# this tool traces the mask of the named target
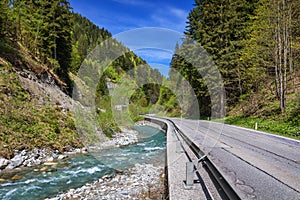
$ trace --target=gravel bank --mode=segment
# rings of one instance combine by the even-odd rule
[[[56,197],[46,200],[65,200],[69,199],[82,200],[93,200],[97,199],[114,200],[118,200],[129,199],[133,200],[148,199],[164,199],[164,185],[163,180],[164,178],[163,167],[156,167],[150,164],[136,164],[133,168],[113,176],[105,176],[98,180],[92,183],[89,183],[79,188],[70,190],[65,193],[57,195]]]
[[[130,130],[123,127],[121,127],[121,132],[118,132],[114,134],[112,139],[106,141],[98,144],[94,146],[89,146],[88,149],[90,151],[97,151],[102,149],[115,148],[123,146],[125,146],[139,142],[138,141],[138,132],[134,130]]]

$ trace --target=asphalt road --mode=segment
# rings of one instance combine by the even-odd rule
[[[193,120],[183,119],[169,118],[177,125],[182,132],[196,143],[208,156],[229,183],[230,183],[241,199],[278,200],[300,200],[300,141],[272,135],[248,129],[206,121]]]

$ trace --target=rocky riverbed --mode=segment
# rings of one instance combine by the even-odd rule
[[[0,158],[0,172],[12,171],[13,170],[22,167],[32,167],[43,164],[52,163],[56,161],[57,160],[61,160],[67,158],[67,154],[61,154],[57,151],[50,151],[52,150],[34,148],[34,149],[29,151],[25,149],[21,151],[15,151],[15,156],[11,159]],[[85,148],[81,149],[74,149],[74,154],[75,152],[80,153],[85,152],[88,150]]]
[[[87,153],[89,151],[94,151],[102,149],[113,148],[124,146],[138,142],[138,135],[137,131],[122,128],[121,132],[115,134],[113,138],[102,143],[98,145],[94,146],[85,147],[80,149],[73,149],[69,151],[62,153],[45,149],[34,148],[33,150],[27,150],[25,149],[21,151],[15,150],[14,158],[10,159],[0,158],[0,173],[2,172],[11,171],[18,168],[23,167],[32,167],[43,164],[47,165],[66,158],[71,154],[83,153]]]
[[[126,171],[117,174],[113,176],[105,176],[98,180],[91,183],[86,184],[79,188],[70,190],[65,193],[57,195],[56,197],[46,200],[58,200],[77,199],[92,200],[96,199],[115,200],[132,199],[130,200],[151,199],[164,199],[164,174],[163,167],[157,167],[150,164],[136,164],[134,167]]]
[[[122,129],[121,133],[116,133],[112,139],[98,145],[80,149],[74,149],[71,151],[61,154],[58,152],[40,149],[36,148],[30,151],[25,150],[15,152],[15,155],[10,161],[0,157],[0,165],[3,170],[0,173],[0,182],[11,184],[18,180],[18,184],[23,186],[29,190],[31,186],[23,185],[27,182],[37,180],[41,182],[51,180],[51,173],[59,174],[63,177],[74,173],[78,178],[71,177],[67,183],[75,182],[79,181],[86,185],[74,184],[74,187],[66,187],[68,192],[56,194],[54,191],[52,200],[69,199],[163,199],[164,195],[164,185],[163,181],[164,177],[163,164],[142,164],[134,164],[130,167],[122,170],[116,170],[115,173],[110,173],[97,180],[93,179],[87,183],[83,180],[81,175],[77,174],[86,171],[89,176],[97,170],[102,170],[101,164],[95,161],[95,167],[91,166],[79,166],[76,163],[84,162],[79,160],[74,161],[74,158],[88,156],[85,162],[89,163],[94,162],[95,158],[89,156],[93,151],[97,152],[102,149],[106,152],[118,152],[118,147],[125,146],[139,142],[139,132],[132,130]],[[142,138],[143,143],[139,143],[133,148],[136,148],[132,155],[136,155],[134,152],[150,152],[157,149],[157,145],[152,148],[143,145],[156,140],[152,138],[148,141]],[[45,177],[33,177],[22,180],[23,174],[16,171],[22,171],[24,167],[34,169],[33,173],[50,176],[49,179]],[[71,169],[66,169],[61,173],[59,166],[66,166],[71,162],[75,168],[79,170],[78,172]],[[121,148],[123,153],[127,154],[132,147],[130,145],[128,150]],[[40,187],[43,185],[35,184],[31,187]],[[1,174],[6,174],[3,179],[1,179]],[[82,154],[75,157],[71,154]],[[22,191],[18,189],[20,195]],[[64,159],[67,161],[59,162]],[[11,177],[6,175],[12,174]],[[155,141],[152,145],[156,145]],[[152,163],[154,162],[145,162]]]
[[[115,200],[132,199],[130,200],[149,199],[164,199],[165,195],[164,184],[165,175],[163,166],[155,166],[152,164],[135,164],[133,167],[125,171],[117,172],[115,175],[105,176],[94,182],[88,183],[81,187],[76,189],[71,189],[63,194],[59,194],[55,197],[47,200],[83,199],[90,200],[98,199]],[[138,142],[138,132],[131,130],[122,129],[122,132],[115,135],[115,138],[95,147],[91,147],[90,150],[111,148],[112,147],[117,147],[127,145]]]

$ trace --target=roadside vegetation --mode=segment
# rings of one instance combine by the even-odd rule
[[[283,115],[279,108],[280,100],[272,101],[264,100],[260,102],[261,105],[254,105],[249,102],[244,102],[240,104],[230,111],[227,118],[225,119],[225,123],[244,127],[254,129],[257,122],[258,124],[258,130],[288,137],[300,140],[300,98],[299,93],[295,94],[287,95],[287,104],[286,111]],[[243,112],[250,112],[254,110],[253,107],[259,108],[253,113],[250,115]]]

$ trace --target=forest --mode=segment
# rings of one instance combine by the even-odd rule
[[[51,76],[50,80],[54,79],[54,86],[58,86],[61,90],[71,98],[77,73],[83,63],[87,64],[91,71],[100,64],[95,60],[87,60],[86,57],[98,46],[112,37],[111,33],[104,28],[100,28],[81,15],[73,12],[70,3],[66,0],[57,0],[51,1],[41,0],[37,1],[17,0],[5,0],[0,2],[0,65],[1,69],[0,78],[0,111],[1,115],[0,122],[0,154],[5,157],[12,157],[14,149],[45,147],[64,151],[71,147],[82,147],[82,138],[76,129],[74,118],[70,110],[63,108],[62,102],[50,102],[49,98],[29,91],[22,86],[19,76],[24,76],[28,79],[32,73],[40,79]],[[117,47],[121,54],[114,62],[110,64],[97,82],[95,101],[97,109],[97,120],[103,132],[107,137],[111,137],[116,132],[120,130],[111,110],[111,100],[106,82],[116,83],[129,71],[134,71],[133,76],[146,78],[155,77],[162,80],[162,75],[156,70],[151,68],[146,62],[116,40],[111,39],[112,46]],[[157,86],[146,85],[135,91],[131,99],[137,106],[131,106],[133,120],[138,120],[140,111],[147,109],[148,105],[157,101],[159,90]],[[88,124],[84,124],[86,135],[95,130]],[[87,83],[93,77],[83,77]],[[148,98],[150,93],[153,99]],[[33,78],[36,83],[40,81]],[[46,83],[51,86],[52,82]],[[138,71],[137,66],[141,66]]]
[[[226,122],[253,128],[253,123],[258,122],[263,130],[299,138],[300,134],[300,84],[299,80],[300,74],[300,4],[298,0],[293,1],[283,0],[239,0],[235,1],[221,0],[195,0],[194,8],[189,13],[184,41],[180,48],[177,44],[175,52],[189,48],[189,43],[197,43],[201,45],[212,59],[222,75],[226,94],[226,107],[227,115]],[[171,69],[181,72],[189,81],[193,87],[199,101],[200,109],[204,116],[210,116],[211,104],[207,84],[193,66],[178,54],[174,54],[171,64]]]
[[[207,84],[202,76],[193,65],[180,55],[180,51],[193,51],[190,44],[198,44],[202,47],[221,73],[224,82],[226,102],[225,122],[252,128],[257,121],[261,130],[296,138],[300,138],[300,9],[300,1],[276,0],[195,0],[194,7],[187,17],[187,24],[182,44],[174,46],[175,51],[170,66],[169,78],[163,77],[158,70],[152,69],[146,62],[116,40],[111,39],[111,47],[120,50],[122,55],[109,64],[105,72],[97,71],[97,65],[108,64],[98,60],[86,59],[91,52],[97,51],[97,46],[103,46],[105,41],[111,38],[112,34],[104,28],[99,28],[88,19],[74,12],[68,0],[1,0],[0,5],[0,64],[1,68],[0,91],[0,122],[1,154],[7,157],[12,155],[13,149],[45,146],[63,151],[66,146],[80,146],[73,117],[69,111],[65,112],[58,106],[54,106],[45,101],[42,106],[38,103],[40,98],[31,94],[20,85],[17,72],[28,70],[41,77],[44,71],[51,75],[56,83],[64,93],[71,97],[78,71],[83,63],[96,73],[102,73],[100,80],[93,80],[89,77],[82,77],[86,83],[97,81],[95,101],[97,112],[97,120],[106,136],[110,137],[119,129],[111,110],[111,99],[106,83],[118,84],[127,74],[134,80],[135,91],[130,98],[129,111],[133,121],[140,120],[139,114],[152,112],[163,115],[181,117],[194,117],[190,112],[194,108],[187,108],[186,112],[182,112],[176,96],[167,86],[173,85],[178,88],[182,87],[182,79],[187,80],[192,87],[197,98],[201,119],[210,119],[212,104]],[[208,71],[211,67],[207,60],[199,60],[205,67]],[[94,128],[84,124],[84,132],[92,132]],[[149,82],[160,83],[141,85],[141,78]],[[183,78],[178,80],[175,71],[180,72]],[[83,106],[89,104],[82,101]]]

